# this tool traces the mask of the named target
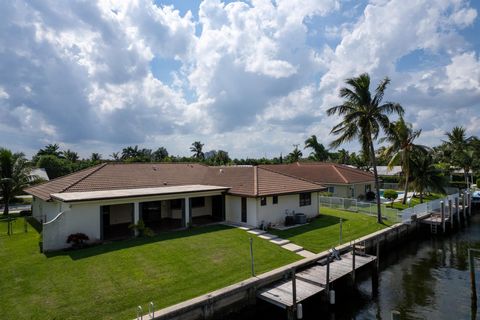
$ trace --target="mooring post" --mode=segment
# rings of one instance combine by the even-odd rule
[[[327,255],[327,259],[326,276],[326,291],[328,297],[329,295],[329,289],[330,291],[329,285],[330,265],[330,254]]]
[[[475,263],[474,259],[473,250],[472,249],[468,249],[469,267],[470,271],[471,291],[471,297],[472,301],[476,306],[477,300],[476,286],[475,271]]]
[[[442,201],[440,202],[441,208],[441,220],[442,230],[444,234],[446,230],[445,215],[445,206],[444,201]]]
[[[457,219],[458,224],[459,226],[461,221],[460,219],[459,202],[459,198],[457,197],[455,197],[455,206],[456,210],[455,208]]]
[[[251,237],[249,240],[250,244],[250,248],[251,264],[251,272],[252,276],[255,276],[254,258],[253,251],[253,240]]]
[[[355,271],[356,273],[355,265],[356,249],[356,245],[354,240],[352,248],[352,280],[354,287],[355,285]]]
[[[401,315],[399,311],[393,310],[391,313],[391,320],[400,320],[400,315]]]
[[[295,269],[292,268],[292,272],[291,270],[292,276],[292,312],[295,313],[296,309],[297,300],[296,287],[296,276]]]
[[[378,270],[380,266],[380,258],[379,260],[380,254],[380,244],[379,239],[377,236],[376,251],[376,266]]]
[[[452,230],[454,221],[453,217],[453,214],[452,201],[450,198],[448,201],[449,215],[450,227]]]

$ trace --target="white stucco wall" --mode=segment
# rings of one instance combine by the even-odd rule
[[[62,206],[60,202],[50,201],[45,201],[36,197],[33,197],[32,204],[32,214],[38,221],[42,220],[49,221],[55,218],[62,210]]]
[[[241,222],[241,201],[242,197],[238,196],[226,195],[225,200],[225,208],[226,212],[225,213],[226,221],[236,223],[243,223],[252,226],[257,226],[258,222],[257,213],[257,198],[251,198],[247,197],[247,222]]]
[[[273,200],[271,196],[267,197],[267,203],[264,207],[260,205],[260,198],[257,199],[258,207],[258,218],[257,222],[259,226],[263,220],[265,224],[271,223],[274,225],[280,225],[284,224],[285,218],[285,209],[290,212],[295,211],[295,213],[303,213],[310,217],[318,216],[318,193],[312,191],[311,196],[311,205],[307,206],[299,206],[299,194],[285,195],[278,196],[278,203],[273,205]]]
[[[225,216],[227,221],[239,223],[241,222],[241,197],[229,195],[225,195],[225,211],[226,209]]]
[[[247,198],[247,224],[252,226],[256,226],[260,223],[259,222],[257,215],[257,203],[258,199],[256,198]]]
[[[98,241],[100,238],[100,205],[71,205],[63,204],[62,206],[65,210],[62,214],[58,215],[43,225],[43,247],[45,251],[57,250],[70,247],[66,242],[69,235],[75,233],[83,233],[87,235],[91,242]]]

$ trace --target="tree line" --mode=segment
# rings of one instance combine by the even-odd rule
[[[189,148],[191,157],[170,155],[165,147],[160,147],[155,150],[133,146],[128,146],[109,155],[109,159],[104,159],[101,153],[92,153],[89,158],[80,158],[78,153],[69,149],[63,151],[58,144],[49,144],[42,148],[29,160],[21,153],[16,153],[4,148],[0,148],[0,190],[3,202],[7,204],[4,211],[8,213],[8,201],[28,185],[39,181],[29,173],[33,167],[44,168],[51,179],[104,162],[197,162],[209,165],[251,165],[289,163],[300,161],[325,161],[354,166],[363,170],[373,171],[375,177],[377,194],[378,220],[381,222],[379,189],[377,165],[401,166],[402,172],[400,181],[404,186],[405,192],[411,189],[418,191],[421,197],[426,189],[442,192],[446,176],[456,169],[463,169],[466,188],[473,182],[473,171],[478,175],[480,171],[480,140],[475,136],[467,136],[466,129],[460,126],[445,134],[446,139],[439,145],[431,148],[416,143],[422,131],[413,129],[412,125],[404,120],[404,109],[400,104],[391,102],[382,103],[383,97],[390,80],[386,78],[381,81],[372,95],[370,91],[370,78],[368,74],[363,74],[346,80],[346,87],[340,89],[339,96],[344,100],[341,105],[332,107],[326,111],[328,116],[338,115],[343,119],[331,129],[331,134],[337,138],[327,147],[320,142],[316,135],[312,135],[304,141],[302,149],[297,143],[289,154],[271,158],[259,158],[231,159],[227,151],[223,150],[204,151],[204,144],[200,141],[194,141]],[[358,153],[339,148],[342,144],[356,139],[361,145],[361,149]],[[391,115],[397,116],[396,121],[391,121]],[[302,155],[305,150],[309,151],[307,156]],[[375,151],[375,144],[382,145]]]

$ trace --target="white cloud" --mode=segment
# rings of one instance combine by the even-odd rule
[[[211,149],[224,148],[234,156],[273,156],[291,151],[293,144],[302,143],[310,134],[316,134],[326,144],[334,138],[327,134],[337,119],[325,117],[325,109],[339,103],[338,90],[345,78],[369,71],[375,83],[386,75],[393,79],[386,98],[402,103],[407,111],[407,119],[424,130],[424,139],[430,143],[438,142],[442,135],[454,125],[465,124],[472,134],[480,134],[480,130],[472,121],[480,105],[480,66],[478,50],[461,35],[461,29],[475,27],[478,12],[465,0],[386,0],[357,3],[352,9],[350,4],[327,0],[224,2],[217,0],[203,0],[196,15],[189,11],[182,15],[174,6],[157,5],[147,0],[112,1],[102,0],[95,2],[71,1],[65,2],[2,2],[0,10],[7,19],[0,20],[0,145],[24,146],[26,150],[38,148],[44,143],[57,142],[106,155],[123,145],[140,144],[151,147],[165,145],[173,154],[187,154],[190,142],[200,139]],[[407,70],[398,70],[397,64],[400,59],[417,51],[437,57],[440,62]],[[153,61],[177,61],[180,66],[174,70],[166,66],[151,67]],[[323,42],[325,38],[340,40],[335,48]],[[172,83],[165,83],[158,73],[171,74]],[[336,15],[344,17],[339,25],[329,19]],[[450,116],[455,111],[459,122],[453,122]],[[13,133],[20,127],[22,131],[17,140]],[[91,150],[92,145],[107,150]]]

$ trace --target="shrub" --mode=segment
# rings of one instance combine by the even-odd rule
[[[319,195],[321,196],[328,197],[332,197],[333,195],[333,193],[331,192],[320,192]]]
[[[139,219],[137,224],[133,224],[129,225],[129,228],[134,230],[139,234],[137,235],[141,237],[148,236],[153,236],[156,234],[150,228],[146,227],[144,221],[141,219]]]
[[[86,234],[82,233],[77,233],[73,234],[70,234],[67,239],[67,243],[72,244],[72,248],[80,248],[84,247],[85,243],[84,242],[89,240],[89,238]]]
[[[391,201],[392,203],[392,208],[393,206],[393,201],[398,198],[398,194],[395,190],[389,189],[385,189],[384,192],[383,197]]]
[[[365,196],[365,198],[367,201],[371,201],[375,199],[375,193],[372,191],[368,191]]]

